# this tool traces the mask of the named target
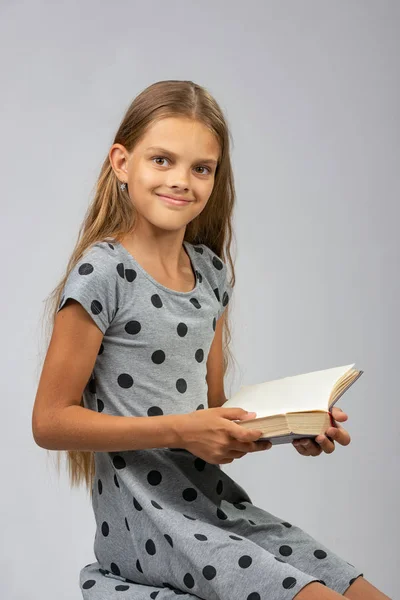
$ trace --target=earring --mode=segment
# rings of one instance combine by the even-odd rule
[[[125,190],[127,186],[128,185],[124,182],[122,183],[120,183],[120,188],[122,191],[126,191]]]

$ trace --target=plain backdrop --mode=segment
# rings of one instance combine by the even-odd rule
[[[7,1],[0,2],[1,78],[0,115],[1,138],[2,374],[1,380],[2,422],[0,596],[5,600],[74,600],[81,597],[78,582],[80,568],[95,560],[93,549],[95,523],[88,495],[83,488],[70,490],[65,468],[58,479],[54,461],[32,440],[31,417],[38,380],[36,374],[44,300],[59,281],[71,253],[98,174],[120,120],[134,97],[150,84],[163,79],[190,79],[206,87],[221,105],[233,136],[232,156],[237,194],[234,253],[237,281],[232,301],[233,352],[237,363],[225,383],[228,397],[242,385],[353,363],[365,373],[337,404],[350,416],[346,424],[352,444],[315,458],[301,456],[290,444],[249,455],[222,468],[250,493],[253,503],[301,527],[352,564],[359,566],[367,579],[392,598],[399,598],[399,383],[399,108],[400,4],[396,1],[224,1],[81,2]]]

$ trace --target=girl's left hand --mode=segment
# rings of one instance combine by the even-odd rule
[[[343,446],[347,446],[351,440],[349,433],[339,424],[335,427],[329,427],[325,434],[317,436],[315,439],[303,438],[292,441],[292,445],[296,448],[299,453],[304,456],[319,456],[322,451],[329,454],[335,450],[334,440]],[[346,421],[349,416],[337,407],[333,407],[331,412],[335,421]]]

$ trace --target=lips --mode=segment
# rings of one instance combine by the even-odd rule
[[[191,202],[191,200],[179,196],[175,196],[163,194],[156,194],[159,196],[167,198],[174,200],[185,202]]]

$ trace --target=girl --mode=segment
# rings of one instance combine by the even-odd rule
[[[53,330],[42,371],[33,410],[33,435],[37,444],[46,449],[67,451],[72,486],[84,480],[90,492],[97,527],[94,543],[95,562],[84,566],[80,573],[80,587],[84,600],[145,599],[171,600],[178,594],[189,600],[199,597],[208,600],[317,599],[385,597],[363,579],[359,569],[346,562],[296,526],[253,505],[246,492],[219,467],[250,452],[271,448],[271,443],[256,442],[262,432],[243,429],[233,421],[255,417],[240,409],[226,409],[223,381],[228,362],[225,352],[230,336],[226,312],[235,281],[230,249],[235,192],[230,158],[228,129],[219,105],[206,90],[190,81],[162,81],[149,86],[133,101],[121,123],[100,173],[95,194],[63,280],[54,291]],[[333,450],[333,444],[324,435],[320,445],[298,451],[307,455]],[[344,446],[351,439],[341,426],[327,431]],[[234,276],[229,280],[224,246]],[[334,418],[342,420],[348,417],[335,407]]]

